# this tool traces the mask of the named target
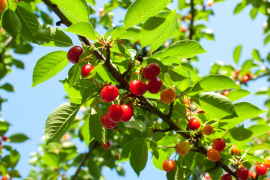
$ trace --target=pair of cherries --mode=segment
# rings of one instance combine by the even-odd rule
[[[131,81],[129,86],[130,90],[134,95],[139,96],[143,95],[148,90],[150,93],[155,94],[159,92],[162,88],[163,83],[162,81],[158,76],[160,73],[161,72],[160,67],[157,63],[150,63],[152,64],[148,64],[143,70],[143,74],[145,78],[149,79],[148,85],[138,80],[135,80]]]
[[[104,127],[108,129],[112,129],[116,127],[117,123],[121,121],[122,122],[126,122],[130,120],[132,118],[133,114],[132,110],[128,105],[124,105],[114,104],[109,107],[108,112],[101,117],[101,123]],[[109,85],[105,87],[104,87],[101,92],[101,97],[103,100],[104,101],[108,103],[113,101],[117,98],[119,94],[119,90],[114,86],[113,85]]]

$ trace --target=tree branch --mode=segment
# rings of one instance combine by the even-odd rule
[[[193,31],[194,17],[195,13],[194,12],[194,4],[193,0],[190,1],[191,11],[191,19],[189,31],[190,31],[189,38],[191,40],[192,40],[193,34],[194,29]]]
[[[7,45],[11,42],[12,38],[12,36],[9,36],[7,40],[5,41],[4,46],[0,55],[0,62],[3,61],[4,57],[4,54],[6,50]]]
[[[110,62],[109,60],[107,63],[106,59],[86,37],[79,36],[80,39],[87,45],[94,48],[94,54],[96,58],[105,62],[104,65],[113,77],[128,91],[129,91],[129,83],[117,70]],[[173,130],[177,131],[181,131],[182,129],[173,121],[166,115],[164,114],[158,109],[144,96],[137,96],[138,99],[142,102],[143,102],[150,112],[158,116],[159,117],[169,125]],[[47,6],[51,8],[54,13],[61,19],[62,23],[68,26],[72,25],[72,24],[65,16],[58,7],[58,6],[54,4],[49,0],[42,0]],[[233,171],[233,170],[222,161],[221,160],[217,162],[218,165],[230,174],[237,178],[236,174]],[[205,147],[197,146],[195,147],[202,153],[206,155],[207,154],[207,150]],[[178,132],[180,135],[187,139],[189,139],[190,138],[190,134],[186,132]],[[193,17],[191,18],[194,18],[194,7],[193,8]],[[193,19],[192,21],[192,29],[193,27]],[[193,0],[191,0],[191,1],[193,5]]]
[[[173,113],[174,107],[173,109],[174,105],[174,100],[171,104],[170,102],[170,108],[167,116],[168,116],[170,119]]]
[[[168,132],[174,130],[172,128],[169,128],[165,129],[161,130],[163,129],[155,129],[151,130],[155,133],[156,132]]]
[[[91,148],[90,147],[89,145],[89,150],[87,154],[86,153],[84,157],[83,158],[83,159],[80,164],[75,174],[72,178],[72,180],[76,180],[77,177],[82,167],[87,159],[94,149],[96,146],[97,148],[98,142],[99,141],[95,141],[95,142]]]

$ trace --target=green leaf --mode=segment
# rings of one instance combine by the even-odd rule
[[[38,42],[44,46],[61,47],[69,47],[73,45],[73,43],[71,39],[62,31],[54,27],[48,27],[46,28],[41,30],[35,33],[34,36],[37,40]]]
[[[48,15],[48,14],[41,11],[41,18],[43,19],[44,23],[52,25],[53,24],[53,20],[51,16]]]
[[[175,140],[176,137],[175,136],[167,135],[165,136],[160,140],[156,143],[159,145],[171,147],[175,146],[177,144],[175,142],[176,138]]]
[[[176,102],[174,106],[174,108],[172,116],[174,118],[181,119],[186,121],[186,108],[184,104],[180,104],[179,102]],[[181,124],[183,124],[182,122]]]
[[[123,147],[121,152],[119,161],[117,163],[123,162],[128,160],[128,159],[130,155],[130,153],[132,150],[133,149],[139,144],[140,144],[140,143],[145,141],[145,138],[141,138],[139,139],[135,139],[126,143]]]
[[[108,29],[104,36],[104,39],[107,40],[108,40],[109,35],[110,36],[114,29],[113,27],[112,27]]]
[[[204,77],[197,82],[192,89],[190,94],[188,95],[191,96],[192,96],[198,93],[212,91],[230,89],[236,88],[240,87],[229,77],[224,75],[209,75],[205,77]]]
[[[229,92],[226,96],[228,98],[232,101],[236,101],[246,96],[252,94],[248,91],[243,89],[236,89],[234,90]]]
[[[270,145],[265,143],[260,143],[262,144],[256,144],[251,147],[248,151],[250,153],[254,153],[254,151],[258,150],[262,151],[263,150],[269,150],[270,149]]]
[[[97,114],[94,114],[90,116],[89,121],[90,133],[91,137],[93,137],[100,142],[106,143],[106,138],[105,133],[106,135],[105,128],[101,125],[101,121],[100,121],[102,116],[100,108],[98,108],[98,110]]]
[[[172,81],[176,83],[180,81],[182,81],[190,77],[190,74],[188,73],[188,69],[187,69],[181,65],[179,65],[179,67],[171,69],[169,69],[169,74],[170,76]]]
[[[51,78],[53,77],[61,71],[67,66],[69,62],[67,58],[67,52],[63,51],[56,51],[48,54],[39,59],[34,69],[33,74],[33,82],[32,87],[34,87],[39,84],[46,81]]]
[[[167,4],[167,0],[137,0],[129,7],[124,20],[124,24],[126,29],[130,27],[138,24],[157,14],[164,8],[165,8]]]
[[[99,69],[103,64],[104,63],[100,63],[94,67],[92,71],[88,74],[88,76],[83,79],[89,79],[94,77],[98,71]]]
[[[2,18],[3,18],[2,23],[3,28],[15,39],[20,32],[20,31],[22,27],[20,20],[16,14],[15,12],[10,9],[9,9],[5,11]]]
[[[204,53],[206,52],[199,43],[193,40],[181,40],[183,41],[179,41],[172,44],[166,49],[164,51],[160,56],[161,57],[169,57],[171,56],[181,58],[191,58],[199,54]]]
[[[172,57],[168,57],[160,60],[164,65],[168,66],[172,66],[174,64],[180,64],[181,62],[182,61],[178,59],[180,58]],[[155,55],[157,54],[156,52]]]
[[[87,147],[89,143],[93,140],[93,137],[91,137],[89,122],[90,122],[90,115],[85,121],[83,126],[82,129],[83,136],[85,143],[85,147]]]
[[[21,133],[18,133],[14,134],[8,137],[9,141],[9,142],[18,143],[24,142],[29,139],[25,134]]]
[[[28,54],[32,52],[33,47],[29,44],[22,44],[18,46],[17,46],[14,51],[15,53],[20,54]],[[14,60],[13,61],[14,63]]]
[[[127,29],[126,28],[126,33],[124,33],[120,35],[119,39],[125,39],[134,40],[138,40],[140,38],[140,34],[141,28],[137,26],[132,26],[134,27],[131,27]]]
[[[201,107],[204,111],[212,117],[215,118],[219,119],[233,114],[234,113],[234,109],[233,105],[229,99],[228,98],[216,93],[206,92],[191,96],[191,97],[197,105]]]
[[[51,152],[45,152],[43,157],[42,158],[43,161],[49,166],[56,167],[54,168],[59,168],[60,156],[58,154]]]
[[[245,7],[244,3],[241,3],[237,4],[237,5],[234,10],[234,14],[237,14],[241,12]]]
[[[243,140],[245,145],[246,143],[250,137],[252,137],[253,132],[249,130],[244,128],[244,125],[241,126],[237,127],[235,127],[229,130],[231,137],[230,139],[232,143],[234,143],[238,148],[242,143]]]
[[[80,79],[81,75],[81,67],[80,63],[76,63],[78,64],[73,65],[70,69],[68,73],[68,83],[70,86],[71,87],[77,84]]]
[[[156,159],[159,159],[159,153],[157,149],[157,143],[156,142],[151,140],[150,145],[151,150],[152,148],[152,152]]]
[[[143,141],[142,141],[133,148],[130,153],[130,164],[131,166],[138,176],[139,178],[140,173],[145,167],[147,162],[148,156],[148,150],[147,146],[146,139]]]
[[[240,103],[235,103],[234,106],[235,111],[234,114],[223,118],[220,122],[229,122],[228,125],[228,129],[232,128],[237,125],[248,119],[255,117],[265,112],[267,112],[260,109],[254,105],[251,104],[247,102],[238,102]]]
[[[104,81],[102,82],[114,82],[112,83],[116,82],[115,80],[109,72],[108,74],[108,72],[104,65],[102,65],[102,67],[101,65],[96,73],[97,77],[98,78],[102,80]]]
[[[125,55],[126,56],[127,54],[130,58],[131,56],[131,55],[126,46],[122,44],[117,41],[116,41],[112,44],[116,45],[112,48],[111,47],[111,51],[114,52]]]
[[[78,35],[83,36],[95,41],[97,40],[96,35],[95,37],[95,32],[92,26],[89,22],[78,22],[80,23],[76,23],[72,25],[67,29],[65,29],[65,31],[73,33]]]
[[[45,134],[47,140],[47,144],[51,142],[55,142],[59,140],[65,133],[68,129],[72,123],[76,115],[79,110],[80,106],[79,104],[71,103],[66,103],[64,104],[63,104],[53,111],[48,117],[46,121]]]
[[[18,162],[20,158],[20,154],[16,151],[18,150],[13,150],[10,152],[9,159],[9,166],[13,169],[14,169]]]
[[[13,64],[17,67],[15,68],[24,69],[24,65],[23,62],[22,62],[18,60],[13,59]],[[16,52],[16,49],[15,50]]]
[[[258,13],[258,8],[253,7],[251,11],[250,12],[250,16],[252,19],[253,20],[254,20]]]
[[[158,159],[155,157],[153,157],[153,165],[158,169],[163,170],[163,166],[162,168],[163,163],[166,159],[170,159],[170,156],[173,155],[171,154],[175,152],[175,149],[168,149],[164,148],[166,149],[162,148],[164,149],[159,148],[158,150],[159,154],[159,158]]]
[[[265,38],[264,43],[264,45],[268,44],[270,41],[270,35],[269,35]]]
[[[2,119],[0,119],[0,136],[4,135],[8,129],[10,124],[6,121],[5,121]]]
[[[20,6],[17,6],[16,13],[20,20],[22,27],[21,31],[20,32],[20,36],[27,41],[34,43],[38,43],[37,39],[34,36],[34,34],[40,30],[41,26],[39,21],[38,20],[36,15],[30,12],[24,8]]]
[[[259,52],[257,49],[253,49],[252,55],[253,59],[257,60],[261,62],[263,62],[263,59],[261,59]]]
[[[145,125],[143,121],[139,120],[130,119],[132,120],[122,123],[128,128],[133,128],[138,130],[141,131],[145,130]]]
[[[247,128],[249,130],[253,132],[253,137],[261,135],[266,133],[270,131],[270,126],[262,124],[258,125],[253,125]]]
[[[235,48],[233,56],[234,60],[235,63],[238,64],[241,53],[242,47],[242,45],[240,45]]]
[[[172,85],[171,79],[168,73],[164,73],[164,81],[169,88],[172,88],[173,84]]]
[[[148,19],[146,21],[143,25],[140,34],[140,41],[141,47],[146,47],[146,46],[151,44],[152,43],[161,36],[168,26],[170,22],[170,15],[175,15],[175,11],[173,12],[165,12],[160,14],[165,14],[168,16],[158,14],[157,16],[151,17]]]
[[[125,29],[125,27],[119,27],[115,29],[114,29],[112,33],[111,34],[112,39],[115,40],[121,36],[123,34],[127,32]]]
[[[101,175],[101,170],[99,166],[98,166],[96,162],[95,162],[91,159],[89,157],[87,164],[88,169],[90,174],[96,179],[99,179]]]
[[[2,86],[0,86],[0,89],[3,89],[9,92],[14,92],[14,89],[12,85],[8,83],[6,83]]]
[[[191,174],[193,173],[190,169],[182,167],[178,167],[176,172],[175,179],[176,180],[188,180]]]
[[[58,6],[62,11],[67,18],[73,23],[75,23],[83,21],[88,22],[89,20],[89,10],[88,6],[84,6],[86,5],[80,0],[76,0],[68,1],[68,2],[65,0],[52,0],[52,2]]]
[[[176,14],[174,12],[170,13],[166,12],[164,12],[159,14],[156,16],[160,16],[161,17],[165,15],[165,16],[169,14],[170,14],[168,21],[168,25],[166,29],[155,41],[150,44],[151,54],[161,46],[175,31],[177,27],[177,21]]]

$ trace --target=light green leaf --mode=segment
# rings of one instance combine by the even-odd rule
[[[86,37],[92,40],[96,41],[97,39],[95,35],[95,32],[92,26],[89,22],[80,22],[76,23],[72,25],[67,29],[65,29],[65,31],[69,32],[82,36]]]
[[[156,142],[151,140],[150,145],[151,150],[152,148],[152,152],[156,159],[159,159],[159,153],[157,149],[157,143]]]
[[[37,40],[38,42],[44,46],[62,47],[69,47],[73,45],[73,43],[71,39],[65,33],[58,29],[54,27],[48,27],[46,28],[41,30],[35,33],[34,36]]]
[[[90,115],[85,121],[83,126],[82,129],[83,136],[85,143],[85,147],[87,147],[89,143],[93,140],[93,137],[91,137],[89,122],[90,122]]]
[[[171,147],[175,146],[177,144],[175,143],[176,137],[169,135],[164,136],[161,140],[160,140],[156,143],[159,145]]]
[[[131,27],[127,29],[126,28],[126,33],[124,33],[120,35],[119,39],[125,39],[134,40],[138,40],[140,38],[140,34],[141,28],[137,26],[132,26],[134,27]]]
[[[182,61],[178,58],[174,57],[168,57],[160,60],[164,65],[171,66],[174,64],[180,64],[181,62]],[[153,56],[152,57],[153,59]]]
[[[51,142],[55,142],[59,140],[65,133],[68,129],[72,123],[80,107],[80,105],[79,104],[71,103],[67,103],[63,104],[54,110],[48,117],[46,121],[45,134],[47,140],[47,144]]]
[[[9,161],[9,166],[13,169],[14,169],[18,162],[20,158],[20,154],[16,151],[18,150],[13,150],[10,152]]]
[[[234,14],[238,14],[239,13],[245,8],[245,4],[244,3],[241,3],[237,4],[237,5],[234,10]]]
[[[242,45],[240,45],[235,48],[233,56],[234,60],[235,63],[238,64],[241,53],[242,47]]]
[[[38,17],[24,8],[20,6],[17,6],[16,13],[20,20],[22,27],[22,28],[20,32],[21,37],[25,39],[27,41],[34,43],[38,43],[37,39],[34,36],[34,34],[39,31],[41,27],[40,23],[37,18]]]
[[[78,62],[77,64],[73,65],[70,69],[68,73],[68,83],[70,86],[71,87],[77,84],[80,79],[81,75],[81,66]]]
[[[3,19],[2,22],[2,27],[10,34],[11,34],[14,39],[16,38],[16,37],[19,33],[22,27],[20,20],[16,14],[15,12],[10,9],[9,9],[5,11],[2,18]]]
[[[45,152],[43,157],[42,158],[43,161],[49,166],[55,167],[58,168],[59,166],[60,160],[60,156],[58,154],[51,152]]]
[[[155,157],[153,157],[153,164],[157,169],[162,170],[163,170],[163,169],[162,165],[165,160],[170,158],[171,154],[175,152],[175,150],[173,149],[163,148],[159,148],[158,150],[159,154],[159,158],[158,159]]]
[[[253,59],[257,60],[261,62],[263,62],[263,59],[261,59],[259,52],[257,49],[253,49],[252,55]]]
[[[39,84],[46,81],[51,78],[53,77],[61,71],[67,66],[69,62],[67,58],[67,52],[63,51],[56,51],[48,54],[39,59],[34,69],[33,74],[33,82],[32,87],[34,87]]]
[[[180,104],[179,102],[176,102],[174,106],[174,108],[172,116],[173,118],[185,120],[184,122],[186,121],[186,108],[184,104]],[[183,124],[187,124],[185,123],[183,123],[182,121],[181,125]]]
[[[94,77],[98,71],[99,69],[103,64],[104,63],[99,63],[99,64],[95,66],[91,72],[90,72],[86,78],[83,79],[89,79]]]
[[[93,137],[100,142],[105,143],[106,143],[106,138],[105,134],[106,134],[105,128],[101,125],[101,121],[100,121],[102,116],[100,108],[98,108],[98,110],[97,114],[94,114],[90,116],[89,121],[90,133],[91,137]]]
[[[171,79],[168,73],[164,73],[164,81],[169,88],[172,88],[172,84],[173,85],[171,81]]]
[[[82,0],[76,0],[68,1],[68,2],[65,0],[52,0],[52,2],[58,6],[62,11],[67,18],[73,23],[75,23],[83,21],[88,22],[89,20],[89,9],[87,5],[86,7]]]
[[[270,35],[269,35],[265,38],[264,43],[264,45],[268,44],[270,41]]]
[[[7,121],[5,121],[2,119],[0,119],[0,136],[4,135],[9,128],[9,124],[10,125]]]
[[[248,91],[243,89],[236,89],[234,90],[229,92],[226,96],[228,98],[232,101],[236,101],[250,94],[252,94]]]
[[[258,13],[258,8],[254,7],[253,7],[250,12],[250,16],[252,20],[254,20]]]
[[[24,142],[29,139],[25,134],[21,133],[18,133],[14,134],[8,137],[9,141],[9,142],[18,143]]]
[[[129,7],[124,20],[124,24],[126,29],[133,26],[145,21],[146,20],[150,17],[151,17],[159,13],[162,9],[166,7],[167,3],[167,0],[137,0]]]
[[[234,108],[232,102],[226,97],[216,93],[206,92],[191,96],[191,97],[194,102],[199,106],[208,114],[212,117],[215,118],[219,119],[233,114],[234,112]]]
[[[112,39],[115,40],[118,38],[120,38],[118,37],[127,32],[125,29],[125,27],[117,27],[119,28],[114,29],[112,33],[111,34]]]
[[[254,151],[258,150],[262,151],[263,150],[269,150],[270,149],[270,145],[265,143],[260,143],[262,144],[256,144],[251,147],[248,151],[250,153],[254,153]]]
[[[204,53],[206,52],[199,43],[193,40],[181,40],[183,41],[179,41],[172,44],[165,50],[164,51],[160,56],[161,57],[169,57],[171,56],[181,58],[191,58],[199,54]]]
[[[247,102],[238,102],[240,103],[235,103],[234,106],[235,111],[234,114],[223,118],[221,121],[222,122],[228,122],[228,129],[232,128],[237,125],[243,122],[248,119],[255,117],[265,112],[266,112],[251,104]]]
[[[266,133],[270,131],[270,126],[262,124],[258,125],[253,125],[247,128],[249,130],[253,132],[253,137],[261,135]]]
[[[223,75],[209,75],[205,77],[204,77],[197,82],[192,89],[190,94],[188,95],[191,96],[197,94],[197,93],[206,92],[218,90],[222,90],[229,89],[237,88],[239,87],[230,77]]]
[[[175,31],[177,27],[177,20],[176,15],[173,11],[172,13],[165,12],[163,13],[156,15],[161,17],[165,15],[165,16],[170,14],[168,21],[169,22],[167,27],[165,31],[153,42],[150,45],[150,46],[151,51],[150,52],[151,54],[161,46]]]
[[[132,120],[122,123],[128,128],[133,128],[138,130],[141,131],[145,130],[145,126],[144,122],[140,121],[142,120],[138,120],[130,119]]]
[[[104,65],[102,65],[102,67],[101,65],[96,73],[97,77],[105,82],[107,81],[108,82],[116,82],[114,78],[112,77],[110,73],[108,73],[108,72]]]
[[[130,153],[130,162],[131,166],[138,176],[139,178],[140,173],[145,167],[147,162],[148,156],[148,150],[147,146],[146,139],[143,141],[142,141],[133,148]]]
[[[239,127],[235,127],[229,130],[231,137],[230,139],[232,143],[233,143],[238,147],[240,147],[241,144],[246,144],[246,142],[250,140],[248,140],[253,134],[253,132],[249,130],[244,128],[244,125],[243,125]]]
[[[188,180],[190,176],[190,175],[194,172],[190,170],[190,169],[182,167],[178,167],[176,172],[175,179],[176,180]]]
[[[104,39],[107,40],[108,40],[109,35],[110,36],[114,29],[113,27],[112,27],[108,29],[104,36]]]

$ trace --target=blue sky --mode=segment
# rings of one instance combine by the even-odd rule
[[[65,92],[61,83],[57,81],[64,79],[67,75],[70,65],[56,76],[48,81],[31,89],[32,79],[32,74],[34,66],[38,59],[50,52],[62,49],[68,51],[69,48],[61,48],[41,47],[34,45],[34,51],[29,55],[21,55],[13,54],[17,59],[22,60],[25,64],[25,70],[18,70],[14,68],[12,73],[5,77],[1,83],[3,84],[7,82],[12,83],[15,89],[15,93],[9,93],[1,91],[1,96],[8,99],[8,102],[3,104],[2,117],[11,123],[12,125],[7,133],[8,136],[14,133],[21,132],[32,138],[23,144],[12,144],[21,154],[21,158],[17,167],[23,177],[27,176],[30,169],[30,165],[28,165],[29,155],[31,152],[38,151],[38,145],[41,141],[41,137],[44,131],[46,118],[49,114],[62,103],[66,102],[64,99]],[[236,5],[240,1],[228,0],[225,2],[214,4],[213,8],[215,15],[210,17],[209,22],[205,23],[209,29],[213,30],[215,34],[215,41],[203,40],[200,43],[208,53],[199,55],[200,62],[192,64],[199,68],[200,76],[207,75],[210,69],[210,64],[218,60],[228,63],[233,63],[233,50],[238,44],[243,44],[243,49],[240,61],[240,65],[246,60],[250,58],[253,48],[259,49],[262,57],[267,57],[269,45],[263,46],[264,36],[262,33],[263,29],[263,24],[267,19],[260,14],[252,21],[249,15],[251,7],[247,7],[244,11],[237,15],[233,15],[233,11]],[[149,160],[145,169],[141,174],[140,178],[138,178],[128,163],[122,164],[127,172],[125,178],[130,179],[166,179],[166,173],[156,169]],[[255,82],[250,82],[248,87],[243,87],[253,93],[257,90],[258,87],[269,86],[265,77]],[[265,100],[264,96],[257,97],[251,95],[241,100],[250,102],[265,110],[267,108],[263,106]],[[106,170],[103,172],[107,180],[120,179],[124,179],[118,177],[116,171]],[[123,19],[124,15],[124,10],[118,9],[115,12],[115,24],[119,26],[119,21]],[[100,8],[108,0],[98,0],[96,9]],[[71,35],[75,45],[80,45],[79,41],[75,35]],[[87,151],[83,144],[79,144],[79,152]],[[103,35],[106,31],[99,27],[97,30]],[[170,5],[172,9],[177,8],[177,2]],[[54,22],[58,21],[57,17],[53,14]]]

